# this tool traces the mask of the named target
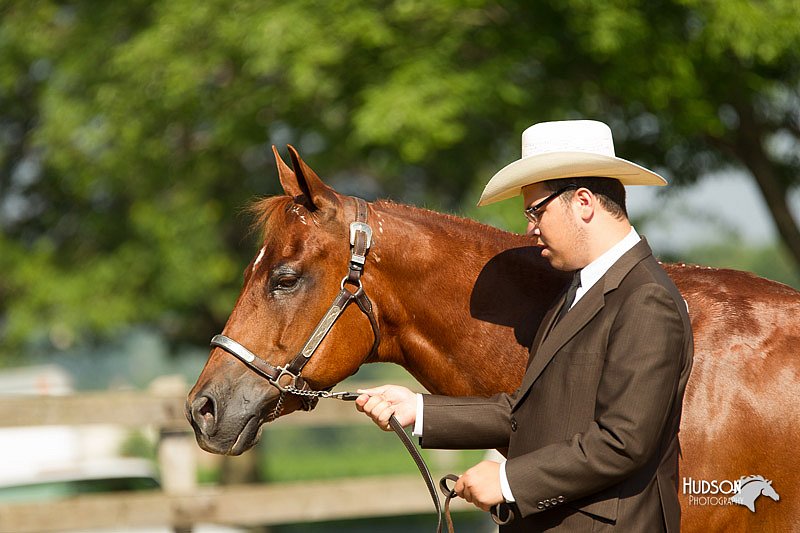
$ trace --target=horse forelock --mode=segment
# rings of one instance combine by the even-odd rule
[[[286,217],[279,219],[277,215],[293,213],[296,215],[303,215],[308,214],[304,207],[297,205],[298,209],[293,211],[292,208],[296,205],[292,197],[288,196],[271,196],[257,199],[248,205],[245,210],[252,218],[250,229],[250,233],[258,233],[261,242],[264,240],[269,232],[288,225],[289,219]]]

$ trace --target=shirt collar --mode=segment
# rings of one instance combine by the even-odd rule
[[[632,248],[640,241],[640,237],[632,226],[630,231],[625,237],[580,271],[581,284],[576,294],[575,302],[577,302],[624,254]]]

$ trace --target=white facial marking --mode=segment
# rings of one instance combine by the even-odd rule
[[[252,270],[255,271],[257,267],[261,261],[265,253],[265,252],[266,246],[262,247],[254,263]]]
[[[307,222],[304,214],[301,213],[300,206],[295,205],[289,210],[296,215],[297,215],[301,222],[305,225],[307,225]]]

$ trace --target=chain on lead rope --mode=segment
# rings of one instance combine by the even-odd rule
[[[337,392],[328,391],[324,390],[320,391],[305,389],[301,390],[291,385],[285,388],[288,393],[300,396],[319,398],[325,398],[338,399],[344,401],[354,401],[359,395],[358,393],[345,391]]]
[[[286,395],[290,394],[301,397],[304,403],[309,400],[314,401],[323,398],[338,399],[344,401],[354,401],[359,395],[358,393],[345,391],[339,392],[334,392],[327,390],[322,390],[300,389],[291,384],[282,388],[275,406],[267,418],[267,422],[271,422],[278,418],[283,412]]]

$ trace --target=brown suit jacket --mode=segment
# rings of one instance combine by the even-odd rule
[[[678,498],[678,434],[683,396],[691,367],[693,340],[686,305],[680,293],[657,262],[644,239],[623,255],[554,327],[555,316],[563,303],[563,296],[546,315],[533,342],[529,364],[520,387],[513,395],[499,394],[487,399],[425,396],[422,445],[427,448],[508,448],[507,477],[516,501],[516,519],[500,531],[573,531],[678,532],[681,515]]]

